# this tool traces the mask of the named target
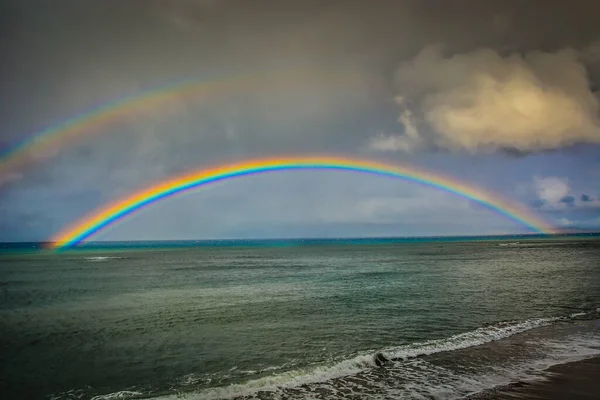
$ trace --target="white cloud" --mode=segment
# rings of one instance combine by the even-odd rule
[[[550,177],[540,178],[535,176],[533,185],[540,200],[550,203],[558,203],[561,199],[569,194],[570,190],[567,178]]]
[[[560,226],[564,227],[568,227],[573,225],[574,222],[567,218],[561,218],[558,222]]]
[[[397,120],[404,126],[405,131],[403,136],[395,135],[386,135],[384,132],[371,139],[369,146],[373,149],[383,151],[395,151],[399,150],[404,151],[411,151],[411,150],[419,147],[423,142],[417,128],[417,124],[414,118],[413,112],[409,109],[405,109]],[[396,103],[400,105],[404,104],[404,98],[400,96],[396,98]]]
[[[523,151],[549,150],[578,143],[600,143],[599,101],[590,90],[590,83],[579,52],[569,49],[548,53],[538,51],[504,56],[488,48],[445,58],[440,47],[431,46],[426,48],[411,61],[403,63],[397,70],[396,79],[399,92],[400,122],[404,127],[403,135],[380,135],[371,140],[370,147],[376,150],[415,150],[426,144],[434,147],[472,152],[491,151],[508,148]]]

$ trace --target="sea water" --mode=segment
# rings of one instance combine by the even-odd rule
[[[500,246],[515,240],[330,242],[238,243],[124,245],[59,252],[43,251],[4,251],[0,256],[0,390],[3,399],[69,399],[186,398],[195,399],[254,398],[262,399],[301,398],[393,398],[454,399],[519,379],[533,379],[549,366],[600,354],[600,240],[592,238],[519,239],[518,245]],[[373,358],[378,352],[388,361],[378,366]]]

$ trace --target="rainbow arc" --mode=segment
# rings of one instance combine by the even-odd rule
[[[399,179],[440,189],[474,201],[493,211],[525,226],[533,232],[549,234],[555,233],[555,229],[528,209],[492,193],[444,175],[406,166],[391,165],[372,161],[332,156],[295,156],[297,157],[265,158],[200,170],[164,181],[119,200],[83,218],[70,227],[54,236],[51,240],[53,248],[67,248],[76,246],[116,223],[153,204],[173,196],[217,182],[263,173],[296,170],[334,170],[355,173],[365,173]]]

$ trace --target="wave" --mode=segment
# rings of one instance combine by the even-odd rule
[[[127,391],[125,390],[104,395],[100,395],[92,397],[90,400],[115,400],[128,399],[133,397],[137,397],[143,394],[141,392],[131,391]]]
[[[110,260],[115,259],[121,259],[125,257],[113,256],[91,256],[89,257],[84,257],[84,260],[91,262],[101,262]]]
[[[563,319],[565,317],[554,317],[550,318],[543,318],[531,319],[519,322],[511,322],[501,323],[459,334],[443,339],[432,340],[424,342],[395,347],[384,350],[383,354],[388,358],[393,360],[400,359],[405,360],[410,358],[442,352],[462,349],[477,346],[497,340],[503,339],[528,330],[548,325],[556,321]]]
[[[49,396],[48,400],[77,400],[81,399],[98,400],[119,400],[139,398],[140,396],[144,396],[142,392],[130,390],[124,390],[106,394],[89,397],[85,390],[81,389],[74,389]]]
[[[277,374],[223,387],[218,387],[187,393],[184,397],[190,399],[229,399],[256,395],[257,393],[278,392],[285,390],[299,391],[301,387],[342,379],[346,383],[359,375],[368,375],[373,371],[378,371],[376,359],[381,353],[395,368],[399,365],[405,365],[401,368],[409,368],[424,369],[418,364],[426,362],[419,357],[444,352],[448,352],[478,346],[503,339],[537,328],[550,325],[558,321],[598,317],[599,308],[585,313],[576,313],[567,317],[536,318],[523,321],[504,322],[473,330],[446,338],[387,348],[380,351],[371,351],[358,354],[355,357],[328,365],[320,365],[278,373]],[[461,378],[461,385],[470,388],[471,392],[503,383],[497,377],[483,376],[479,380],[471,382]],[[180,394],[176,396],[167,395],[159,398],[166,400],[182,398]],[[431,370],[427,373],[443,373],[432,371],[438,368],[429,364],[427,368]],[[445,370],[443,379],[449,379],[452,374]],[[405,378],[411,374],[404,370],[400,376]],[[419,387],[427,386],[427,379],[433,379],[430,375]],[[582,357],[589,357],[588,353],[580,351]],[[369,380],[370,384],[377,384]],[[458,376],[452,379],[458,380]]]
[[[541,371],[553,365],[600,355],[600,341],[597,336],[570,338],[568,342],[546,338],[535,346],[547,348],[548,352],[543,358],[516,361],[510,365],[488,365],[485,370],[480,366],[474,369],[478,372],[465,375],[431,363],[427,356],[475,347],[507,338],[561,321],[595,320],[600,317],[600,307],[586,312],[577,312],[568,316],[530,319],[522,321],[502,322],[444,338],[360,353],[349,359],[285,371],[286,368],[293,368],[291,363],[254,370],[240,370],[240,374],[248,379],[252,375],[269,372],[274,374],[241,383],[190,391],[191,386],[208,384],[215,381],[218,375],[213,376],[209,379],[192,375],[184,376],[179,382],[186,390],[177,393],[157,396],[162,400],[197,399],[209,400],[243,398],[263,399],[288,398],[311,398],[320,393],[319,398],[337,398],[357,396],[363,390],[364,397],[377,398],[379,394],[386,393],[383,398],[395,397],[402,398],[438,398],[443,399],[458,398],[516,380],[538,379]],[[150,394],[129,390],[93,397],[92,400],[115,400],[154,397]],[[376,359],[381,354],[386,362],[385,368],[379,368]]]

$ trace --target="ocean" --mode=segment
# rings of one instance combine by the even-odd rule
[[[554,237],[526,239],[404,241],[400,240],[338,241],[238,242],[101,246],[61,252],[35,249],[5,248],[0,255],[0,389],[2,399],[231,399],[457,399],[516,380],[535,379],[550,366],[600,355],[600,238]]]

